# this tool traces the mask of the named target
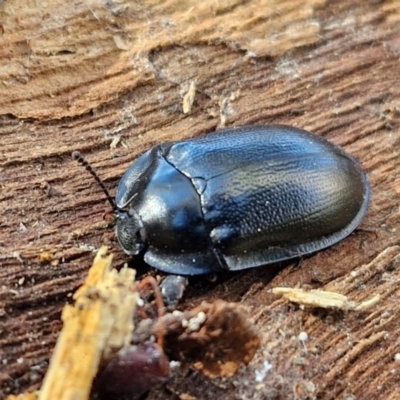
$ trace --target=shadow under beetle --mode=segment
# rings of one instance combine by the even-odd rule
[[[140,156],[123,175],[117,189],[115,203],[108,197],[117,215],[115,231],[119,242],[126,254],[143,256],[145,262],[151,266],[171,274],[188,275],[214,273],[220,270],[239,270],[265,265],[315,252],[332,245],[346,237],[359,225],[367,210],[370,197],[370,189],[367,178],[356,159],[337,146],[320,137],[303,130],[283,125],[247,126],[221,130],[203,137],[157,145]],[[73,157],[85,163],[79,153],[74,152]]]

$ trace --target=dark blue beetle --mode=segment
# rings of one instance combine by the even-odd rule
[[[92,174],[106,193],[117,215],[116,235],[124,251],[130,255],[142,255],[149,265],[172,274],[187,275],[213,273],[223,270],[238,270],[255,267],[296,257],[323,249],[348,236],[358,225],[366,213],[370,196],[370,189],[366,176],[356,160],[339,147],[306,131],[282,125],[249,126],[224,130],[199,138],[156,146],[145,153],[126,171],[119,184],[114,204],[103,184],[79,153],[74,152],[73,157],[81,161]],[[155,347],[144,346],[111,363],[102,379],[106,390],[141,393],[167,377],[163,353],[158,354]],[[167,299],[178,300],[186,282],[182,277],[173,277],[163,289]],[[139,381],[126,383],[126,364]],[[154,365],[144,365],[142,357],[154,356]]]
[[[116,195],[117,218],[116,235],[125,253],[132,255],[143,255],[145,262],[156,268],[173,274],[190,275],[213,273],[223,270],[242,270],[296,257],[323,249],[348,236],[358,225],[366,213],[370,196],[370,188],[365,174],[355,159],[339,147],[306,131],[283,125],[249,126],[222,130],[200,138],[158,145],[143,154],[124,174],[119,184]]]

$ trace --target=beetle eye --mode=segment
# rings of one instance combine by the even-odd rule
[[[137,255],[143,251],[145,247],[144,243],[145,241],[145,230],[141,225],[140,221],[132,216],[125,218],[118,218],[115,229],[118,240],[125,253],[129,255]]]

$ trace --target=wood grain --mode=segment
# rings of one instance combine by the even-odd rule
[[[209,380],[196,371],[177,371],[165,388],[150,394],[149,398],[175,399],[189,394],[200,400],[220,397],[226,399],[396,399],[400,397],[398,385],[400,329],[399,314],[400,172],[400,3],[395,0],[360,2],[341,0],[336,2],[283,0],[203,1],[100,1],[80,2],[7,0],[0,4],[0,271],[0,396],[39,387],[60,327],[60,310],[83,280],[96,250],[103,244],[111,246],[118,267],[127,261],[113,235],[112,222],[102,217],[108,206],[102,193],[85,171],[70,159],[73,150],[82,151],[113,193],[121,175],[137,156],[155,143],[192,137],[229,125],[284,123],[313,131],[340,145],[359,159],[370,179],[373,193],[371,206],[362,226],[375,232],[358,231],[334,247],[285,268],[268,267],[221,276],[215,283],[194,279],[182,308],[218,298],[241,302],[255,315],[264,343],[253,362],[233,378]],[[297,286],[338,291],[357,303],[380,293],[382,300],[373,310],[346,313],[302,310],[268,292],[274,286]],[[197,90],[189,114],[182,113],[183,99],[193,81]],[[266,360],[273,366],[261,383],[254,379]],[[304,343],[297,338],[304,330],[310,338]]]

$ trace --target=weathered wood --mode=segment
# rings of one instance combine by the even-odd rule
[[[400,174],[400,2],[393,0],[368,2],[308,0],[301,5],[295,0],[214,1],[80,2],[5,0],[0,6],[0,218],[0,395],[38,388],[60,328],[60,310],[82,281],[94,255],[94,250],[107,243],[115,254],[116,266],[127,261],[115,240],[110,222],[102,218],[107,206],[102,193],[85,171],[70,159],[73,149],[85,154],[113,193],[121,174],[140,153],[155,143],[195,136],[221,127],[246,124],[284,123],[310,130],[331,140],[358,157],[370,177],[373,192],[372,205],[361,227],[376,229],[375,233],[358,231],[342,243],[283,270],[267,267],[225,276],[212,284],[194,279],[185,305],[221,298],[248,306],[264,336],[264,345],[248,368],[243,368],[234,379],[209,380],[198,373],[177,372],[166,389],[150,394],[149,398],[176,398],[178,392],[202,399],[229,398],[335,399],[342,398],[397,399],[399,361],[395,361],[400,335],[399,308]],[[382,301],[369,311],[341,313],[304,311],[269,293],[270,287],[298,285],[338,291],[359,302],[381,293]],[[194,103],[188,115],[182,112],[183,97],[193,81],[197,87]],[[255,381],[255,371],[262,370],[265,360],[274,366],[261,383]],[[310,338],[303,343],[297,336],[304,330]]]

